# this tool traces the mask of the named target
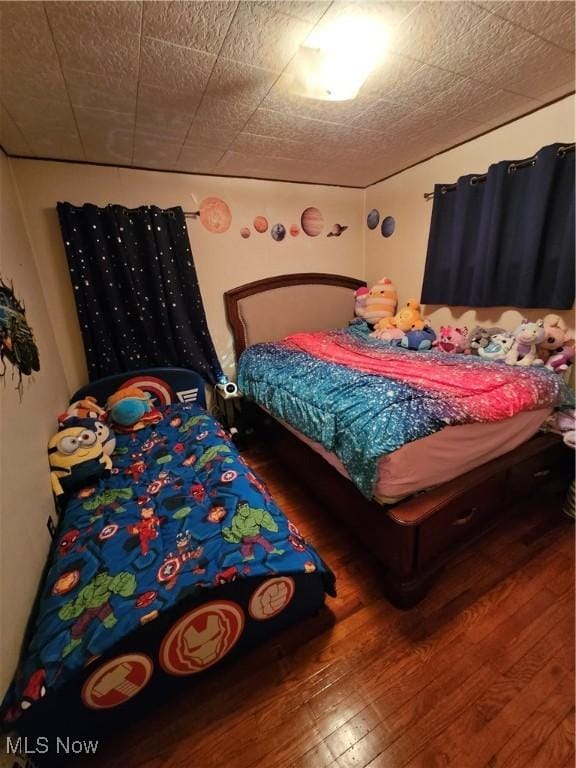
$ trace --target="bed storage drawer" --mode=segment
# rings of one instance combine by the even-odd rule
[[[479,485],[467,488],[456,495],[434,514],[423,521],[419,527],[418,560],[418,568],[425,568],[439,553],[472,537],[487,527],[490,523],[501,511],[506,501],[506,472],[488,478]]]
[[[509,472],[507,493],[510,504],[527,497],[542,490],[552,491],[556,486],[566,487],[573,459],[573,454],[559,439],[545,450],[512,467]]]

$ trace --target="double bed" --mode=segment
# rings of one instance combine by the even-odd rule
[[[238,361],[238,382],[247,400],[253,401],[280,426],[274,433],[279,458],[306,478],[323,503],[345,520],[382,562],[385,587],[393,603],[410,608],[425,594],[431,579],[460,545],[469,542],[541,485],[550,488],[554,479],[563,477],[571,457],[555,437],[537,432],[543,421],[563,398],[561,381],[544,371],[514,368],[466,356],[385,348],[370,336],[365,324],[353,324],[354,291],[365,283],[345,276],[310,273],[274,277],[227,291],[225,303]]]
[[[187,681],[269,639],[276,632],[319,612],[327,593],[334,594],[334,578],[329,568],[275,503],[263,481],[248,466],[218,422],[205,409],[203,380],[193,371],[168,368],[115,376],[91,384],[74,395],[73,401],[93,394],[101,403],[122,384],[137,386],[151,394],[162,417],[159,422],[138,431],[118,435],[111,475],[75,492],[61,513],[35,607],[31,617],[18,670],[3,703],[3,722],[21,733],[49,737],[100,736],[131,721],[140,712],[177,692]]]

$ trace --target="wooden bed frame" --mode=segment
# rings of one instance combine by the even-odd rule
[[[442,485],[389,506],[366,500],[356,487],[308,446],[279,424],[261,412],[260,423],[269,427],[261,433],[277,456],[306,482],[319,501],[351,526],[351,530],[383,564],[384,589],[392,603],[401,608],[411,608],[424,597],[434,576],[463,546],[467,546],[530,496],[542,492],[546,513],[559,506],[572,469],[571,454],[556,435],[540,433],[514,450]],[[227,318],[231,326],[237,358],[249,344],[280,339],[290,332],[334,327],[334,303],[341,302],[339,326],[344,327],[353,314],[353,292],[366,283],[346,276],[312,273],[300,273],[255,281],[224,293]],[[265,321],[271,306],[278,306],[280,315],[290,315],[281,322],[270,325]],[[314,312],[283,312],[282,304],[301,308],[312,303]],[[315,296],[308,303],[305,298],[312,290]],[[342,301],[348,291],[349,305]],[[320,291],[324,301],[317,302]]]

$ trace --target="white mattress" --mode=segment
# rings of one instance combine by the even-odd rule
[[[382,503],[390,504],[415,493],[446,482],[512,450],[533,436],[550,413],[551,409],[521,412],[511,418],[496,422],[476,423],[446,427],[437,433],[410,443],[398,450],[379,459],[374,499]],[[328,451],[320,444],[309,439],[288,424],[277,419],[291,432],[318,453],[344,476],[349,477],[343,465],[336,455]]]

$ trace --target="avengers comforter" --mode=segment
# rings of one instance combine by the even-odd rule
[[[279,510],[262,481],[250,470],[219,424],[197,405],[171,405],[164,410],[160,424],[118,438],[112,475],[95,486],[83,489],[68,504],[54,541],[37,604],[30,622],[19,669],[2,707],[5,720],[26,732],[77,733],[117,725],[119,714],[131,717],[139,706],[173,690],[182,679],[195,675],[269,637],[271,633],[318,611],[326,593],[334,594],[334,576],[317,554]]]
[[[434,433],[449,425],[503,420],[523,411],[569,404],[573,398],[561,377],[543,368],[511,366],[473,356],[432,351],[414,352],[373,338],[366,323],[361,322],[342,330],[294,334],[279,342],[257,344],[247,349],[239,360],[238,383],[244,395],[262,405],[271,413],[338,456],[353,481],[365,496],[372,498],[379,458],[413,441]]]

